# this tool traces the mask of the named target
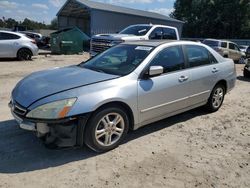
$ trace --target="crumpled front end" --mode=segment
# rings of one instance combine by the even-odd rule
[[[11,108],[11,112],[13,116],[18,123],[20,127],[25,130],[32,131],[36,134],[36,136],[42,140],[46,146],[54,148],[55,147],[70,147],[83,144],[83,139],[78,130],[84,128],[87,118],[87,114],[77,118],[75,117],[68,117],[64,119],[52,120],[47,120],[31,119],[26,117],[28,110],[24,107],[15,102],[16,101],[10,100],[9,107]]]

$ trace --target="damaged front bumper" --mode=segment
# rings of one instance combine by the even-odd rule
[[[45,144],[46,145],[50,147],[52,146],[55,147],[63,147],[82,146],[83,144],[83,132],[89,115],[87,114],[82,115],[77,117],[69,117],[64,119],[52,120],[48,120],[30,119],[23,116],[19,114],[15,113],[15,107],[10,101],[9,106],[11,108],[11,112],[13,116],[18,123],[20,127],[21,128],[25,130],[32,131],[35,133],[37,137],[41,138]]]

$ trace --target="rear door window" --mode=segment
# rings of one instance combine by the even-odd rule
[[[229,49],[234,50],[235,50],[235,45],[233,43],[229,43]]]
[[[170,28],[163,28],[163,34],[162,38],[164,39],[168,39],[177,40],[177,35],[175,30]]]
[[[155,40],[161,40],[162,39],[162,35],[163,33],[162,28],[158,27],[159,28],[155,28],[150,35],[149,38]]]
[[[151,61],[150,66],[162,66],[164,69],[164,73],[171,72],[184,69],[185,67],[185,62],[183,53],[182,48],[181,46],[172,46],[174,47],[169,47],[165,49],[164,49],[156,55],[156,57]]]
[[[211,64],[211,63],[208,50],[205,48],[201,46],[187,45],[185,46],[188,60],[189,66],[190,67],[195,67],[205,65]]]

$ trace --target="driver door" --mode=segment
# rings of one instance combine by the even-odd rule
[[[162,66],[164,69],[164,73],[158,76],[138,80],[138,105],[140,116],[140,122],[142,123],[151,122],[155,119],[162,119],[166,115],[179,110],[187,107],[188,103],[187,99],[188,95],[189,79],[190,76],[188,72],[185,68],[185,62],[183,54],[182,46],[172,46],[164,49],[158,53],[150,63],[150,66]]]

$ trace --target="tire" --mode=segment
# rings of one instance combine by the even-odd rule
[[[103,108],[94,113],[91,117],[86,126],[84,133],[84,141],[87,146],[93,150],[97,152],[105,152],[113,149],[117,147],[124,139],[124,138],[127,134],[129,127],[129,119],[127,115],[125,110],[117,106],[108,106],[105,108]],[[119,119],[117,123],[114,123],[115,119]]]
[[[216,112],[220,108],[223,103],[225,94],[225,86],[221,84],[217,84],[213,89],[211,93],[207,103],[205,107],[206,107],[206,111],[207,110],[210,112]]]
[[[245,64],[245,58],[243,57],[241,57],[238,61],[239,64]]]
[[[250,72],[244,68],[243,75],[245,78],[250,78]]]
[[[32,54],[32,53],[29,49],[23,48],[21,49],[17,52],[17,59],[21,61],[24,60],[31,60]]]

